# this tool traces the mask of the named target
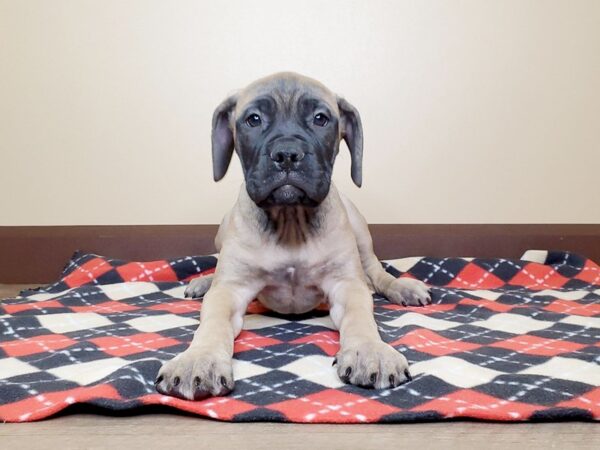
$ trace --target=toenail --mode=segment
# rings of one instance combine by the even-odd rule
[[[220,379],[220,381],[223,387],[224,387],[228,389],[229,389],[229,386],[228,386],[226,377],[222,376]]]
[[[377,379],[377,373],[372,373],[370,376],[370,382],[371,384],[375,384],[375,383]]]

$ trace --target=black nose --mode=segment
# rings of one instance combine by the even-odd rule
[[[272,151],[270,155],[271,159],[281,168],[290,168],[296,163],[300,162],[304,157],[304,153],[301,149],[286,148],[282,149],[280,148]]]

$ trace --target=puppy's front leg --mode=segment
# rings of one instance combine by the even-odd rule
[[[340,332],[340,349],[336,356],[338,374],[343,381],[356,385],[367,387],[384,388],[393,387],[411,379],[406,358],[392,347],[381,340],[373,314],[373,303],[371,295],[365,283],[357,279],[346,279],[333,282],[328,290],[328,295],[332,320]]]
[[[157,391],[163,394],[191,400],[197,400],[212,396],[224,395],[232,391],[234,386],[232,367],[232,360],[234,339],[242,329],[243,316],[249,303],[258,291],[251,286],[228,282],[219,282],[215,279],[213,284],[205,296],[202,306],[200,324],[188,349],[163,365],[160,370],[155,384]]]

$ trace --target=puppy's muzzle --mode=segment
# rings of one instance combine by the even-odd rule
[[[298,167],[306,154],[302,150],[298,148],[288,147],[281,147],[274,150],[270,153],[270,157],[274,162],[277,168],[281,170],[288,171],[292,170]]]
[[[303,141],[294,139],[284,138],[273,142],[268,151],[270,157],[277,169],[288,172],[292,170],[300,170],[306,153],[302,147],[306,145]]]
[[[289,138],[280,138],[272,142],[268,151],[269,156],[274,165],[273,170],[281,174],[285,174],[283,179],[276,185],[270,194],[269,203],[276,205],[291,205],[302,203],[306,200],[305,184],[301,182],[301,175],[305,167],[306,162],[304,159],[307,152],[302,147],[307,144],[302,140],[291,137]]]

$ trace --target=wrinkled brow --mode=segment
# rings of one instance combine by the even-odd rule
[[[268,114],[273,114],[277,108],[275,99],[269,95],[265,95],[254,99],[244,106],[242,116],[244,116],[253,110],[257,110]]]
[[[314,97],[302,96],[299,100],[299,104],[303,111],[318,111],[323,112],[327,114],[331,117],[334,112],[331,107],[328,103],[319,98]]]

